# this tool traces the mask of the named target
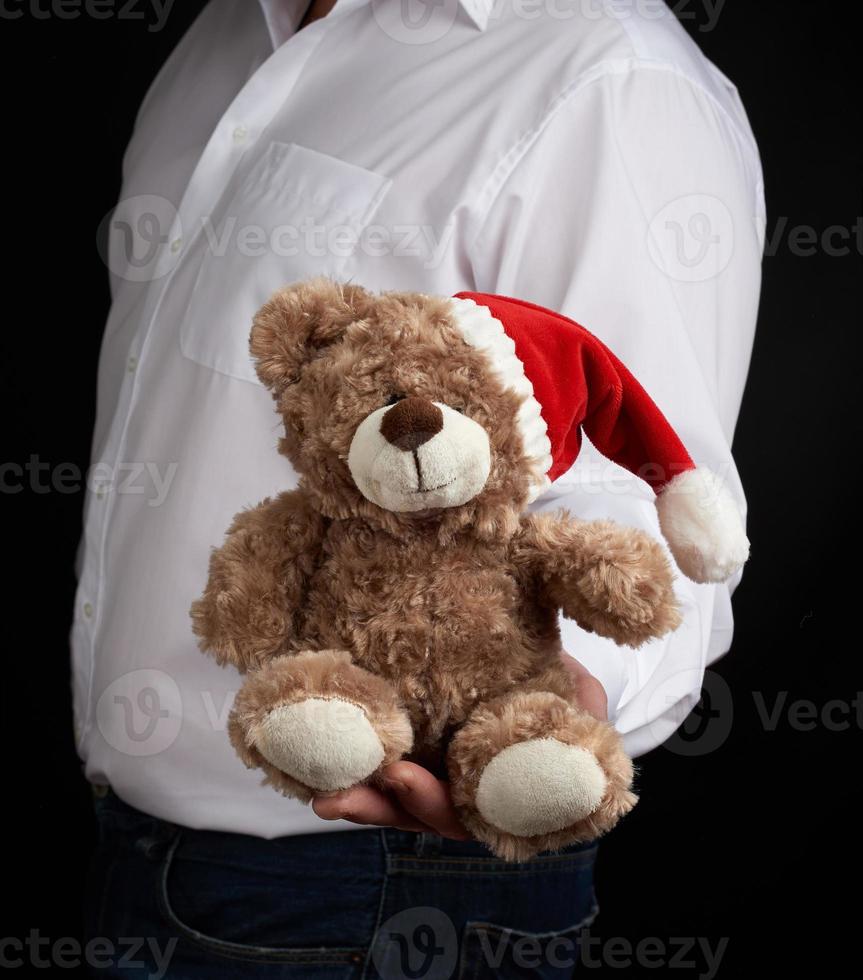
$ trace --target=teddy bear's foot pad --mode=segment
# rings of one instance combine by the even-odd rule
[[[266,781],[285,795],[307,802],[322,793],[334,792],[367,781],[376,771],[402,758],[412,748],[413,734],[410,720],[390,682],[355,665],[346,650],[301,651],[276,658],[248,674],[234,702],[228,725],[231,741],[248,768],[260,768],[266,775]]]
[[[607,787],[606,775],[593,753],[579,746],[566,744],[553,738],[538,738],[512,744],[494,757],[483,770],[476,792],[476,807],[482,817],[490,824],[508,833],[521,837],[530,837],[562,830],[589,816],[600,806]]]
[[[346,789],[367,778],[382,764],[385,752],[381,741],[363,709],[353,703],[337,698],[310,698],[280,706],[267,713],[254,737],[257,749],[268,762],[297,781],[315,791],[330,792]]]
[[[553,691],[527,690],[512,693],[478,706],[449,743],[447,759],[452,798],[463,824],[475,838],[487,844],[495,855],[507,861],[525,861],[540,853],[591,841],[608,832],[637,801],[631,790],[632,764],[615,729]]]

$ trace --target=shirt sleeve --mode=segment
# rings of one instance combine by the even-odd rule
[[[562,312],[598,335],[629,367],[671,421],[695,461],[723,475],[743,509],[746,505],[730,447],[747,373],[758,306],[764,222],[763,192],[757,148],[731,84],[721,100],[674,70],[643,66],[601,74],[565,93],[508,156],[477,225],[470,260],[478,290],[523,298]],[[739,577],[727,585],[695,585],[679,574],[676,585],[684,624],[671,635],[634,650],[585,633],[569,621],[561,620],[564,647],[598,677],[608,693],[609,711],[633,755],[644,753],[668,738],[699,700],[704,668],[730,648],[733,624],[729,597]],[[661,537],[650,488],[585,445],[575,465],[534,505],[539,511],[564,507],[582,519],[610,518]]]

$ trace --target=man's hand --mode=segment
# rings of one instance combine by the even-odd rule
[[[400,761],[384,769],[383,779],[389,793],[363,785],[339,793],[314,799],[312,805],[316,814],[324,820],[344,819],[360,825],[387,826],[414,832],[429,832],[455,840],[469,840],[469,836],[461,825],[451,800],[447,784],[422,767],[410,762]],[[607,720],[607,698],[601,683],[577,661],[562,652],[565,666],[576,681],[580,705],[590,714],[602,720]]]
[[[450,796],[447,783],[438,779],[424,768],[413,763],[401,761],[388,767],[384,772],[384,781],[389,793],[366,786],[360,786],[331,796],[315,798],[312,803],[315,814],[326,820],[345,819],[357,824],[376,826],[391,826],[397,829],[418,832],[430,832],[456,840],[468,840],[469,836],[461,826]]]

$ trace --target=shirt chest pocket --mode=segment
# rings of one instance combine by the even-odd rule
[[[180,330],[180,346],[185,357],[229,376],[258,383],[248,351],[249,332],[255,311],[281,286],[317,275],[345,278],[360,245],[361,236],[391,185],[389,178],[299,145],[273,142],[253,166],[197,236],[194,251],[203,254]]]

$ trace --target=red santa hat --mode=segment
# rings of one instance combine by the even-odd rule
[[[705,467],[697,467],[673,428],[640,384],[616,356],[585,328],[555,312],[513,298],[461,291],[451,300],[455,322],[468,344],[487,353],[502,381],[523,397],[518,419],[527,455],[534,461],[536,477],[533,497],[572,466],[580,450],[582,430],[601,453],[646,481],[655,490],[660,526],[681,571],[696,582],[722,582],[740,568],[749,555],[749,544],[737,505],[721,479]]]

